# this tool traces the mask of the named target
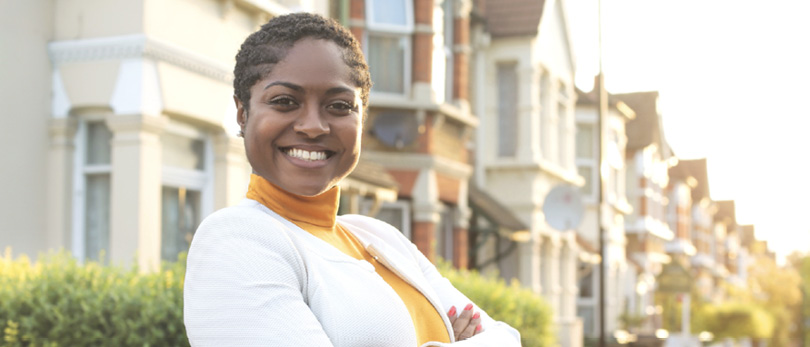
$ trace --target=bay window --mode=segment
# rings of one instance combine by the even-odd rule
[[[397,95],[405,95],[410,86],[411,37],[414,31],[412,2],[408,0],[366,0],[367,26],[368,30],[367,37],[366,54],[373,83],[372,92]]]

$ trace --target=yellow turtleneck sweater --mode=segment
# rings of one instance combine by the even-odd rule
[[[335,187],[317,196],[311,197],[300,196],[287,192],[269,182],[260,176],[253,174],[247,194],[247,198],[257,201],[308,232],[332,245],[344,253],[358,260],[365,260],[373,265],[378,273],[395,291],[408,309],[414,325],[417,339],[419,346],[429,341],[450,342],[450,338],[440,315],[427,299],[417,290],[373,258],[350,232],[336,222],[336,218],[340,193],[339,187]]]

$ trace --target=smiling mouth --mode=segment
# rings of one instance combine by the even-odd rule
[[[303,160],[310,161],[318,161],[325,160],[332,156],[335,153],[332,151],[309,151],[297,148],[288,147],[284,148],[281,148],[282,152],[286,154],[291,157]]]

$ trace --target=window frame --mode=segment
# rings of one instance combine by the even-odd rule
[[[455,0],[443,0],[442,7],[444,14],[443,18],[444,22],[443,39],[444,40],[443,51],[445,59],[445,84],[444,88],[445,100],[446,103],[452,103],[454,100],[455,88],[454,90],[455,74],[455,48]]]
[[[86,214],[87,194],[87,180],[90,175],[108,175],[110,180],[109,192],[111,196],[112,188],[112,143],[114,135],[107,125],[103,115],[87,115],[78,120],[77,129],[74,139],[75,146],[73,160],[73,195],[71,244],[70,248],[74,256],[81,264],[89,259],[86,248],[87,236]],[[110,131],[110,162],[106,164],[86,164],[89,143],[88,130],[91,123],[101,123]],[[111,233],[111,226],[108,225],[107,233]],[[108,213],[111,213],[111,206],[107,205]],[[111,247],[108,243],[106,252]]]
[[[403,52],[403,64],[402,93],[375,90],[372,85],[371,95],[399,99],[406,98],[410,95],[410,91],[412,84],[412,37],[415,30],[413,7],[412,1],[406,0],[402,0],[405,7],[405,19],[406,23],[403,25],[376,22],[373,17],[375,0],[365,0],[366,24],[366,29],[363,35],[363,52],[366,57],[370,57],[371,43],[371,37],[388,37],[399,38],[399,43]],[[372,74],[372,82],[374,79],[374,74]]]
[[[194,140],[201,140],[203,143],[203,168],[199,170],[181,168],[169,166],[161,161],[161,190],[165,187],[178,188],[182,188],[188,191],[194,191],[199,192],[199,214],[197,224],[201,222],[203,218],[213,212],[214,158],[212,137],[204,131],[189,125],[173,121],[170,122],[164,132],[174,136],[179,136]],[[161,219],[162,221],[163,202],[161,193]],[[162,239],[164,231],[161,224],[160,234]],[[160,251],[161,255],[163,251],[163,246],[161,243]],[[161,154],[163,150],[161,138]]]
[[[577,169],[577,173],[581,175],[580,167],[587,167],[591,169],[591,173],[589,178],[591,183],[591,189],[589,192],[584,190],[584,185],[582,191],[584,200],[591,203],[596,201],[596,197],[599,187],[596,181],[598,179],[599,167],[597,161],[599,151],[598,138],[598,129],[595,119],[577,118],[575,124],[576,133],[575,138],[576,139],[582,125],[588,125],[591,129],[591,153],[593,157],[589,158],[583,157],[580,156],[577,149],[579,144],[577,140],[575,147],[575,165]]]
[[[497,142],[495,148],[495,158],[502,159],[512,159],[517,158],[518,154],[520,131],[520,112],[519,108],[520,98],[520,85],[518,68],[519,64],[515,61],[500,61],[495,64],[496,86],[496,94],[497,103],[495,113],[495,129]],[[504,104],[513,101],[512,110],[514,114],[508,116],[512,118],[513,124],[511,124],[512,138],[511,143],[507,144],[502,143],[506,134],[506,124],[502,123],[507,119]],[[502,81],[501,71],[508,71],[513,75],[514,79],[511,92],[506,91]],[[512,96],[515,100],[507,100],[506,96]]]

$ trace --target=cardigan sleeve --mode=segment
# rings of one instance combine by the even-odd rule
[[[451,306],[464,307],[469,303],[473,303],[475,312],[481,312],[481,322],[483,330],[471,338],[449,344],[437,342],[428,342],[423,346],[466,346],[470,347],[477,346],[496,346],[500,347],[521,346],[520,334],[517,330],[505,323],[493,319],[484,311],[457,289],[445,278],[440,274],[436,268],[416,247],[412,242],[394,227],[380,220],[363,216],[354,215],[342,217],[347,221],[369,230],[375,230],[386,242],[398,244],[405,252],[409,252],[428,284],[438,296],[443,306],[443,311],[447,312]]]
[[[457,346],[478,347],[491,346],[508,347],[513,346],[517,347],[521,346],[520,333],[514,328],[503,322],[492,319],[487,313],[454,287],[449,281],[441,275],[433,264],[411,243],[411,252],[416,259],[426,279],[438,295],[446,310],[451,306],[464,307],[469,303],[473,303],[475,312],[480,312],[481,318],[482,331],[475,335],[467,339],[450,344],[438,343],[428,343],[427,346]]]
[[[306,285],[306,268],[294,245],[278,222],[261,216],[260,212],[245,207],[232,207],[217,212],[205,219],[196,232],[187,257],[187,269],[184,287],[184,321],[191,346],[332,346],[331,342],[317,319],[309,308],[302,293]]]

